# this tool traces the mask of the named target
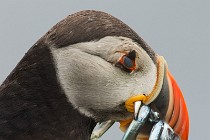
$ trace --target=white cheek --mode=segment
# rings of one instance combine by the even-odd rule
[[[156,66],[154,65],[149,69],[148,69],[146,73],[140,73],[138,74],[137,72],[135,79],[134,77],[135,81],[133,84],[135,85],[134,95],[135,93],[135,95],[139,94],[143,94],[147,95],[151,93],[153,89],[156,82],[157,73]]]
[[[126,80],[122,71],[114,67],[109,63],[102,59],[98,57],[87,54],[76,49],[61,49],[57,50],[53,50],[54,58],[56,62],[57,70],[57,75],[61,85],[65,93],[69,100],[74,106],[74,107],[79,108],[81,112],[85,112],[85,114],[90,114],[92,113],[87,113],[90,108],[98,109],[99,110],[110,109],[118,105],[123,101],[129,97],[131,92],[133,89],[128,88]]]
[[[143,68],[140,72],[136,72],[132,74],[128,74],[120,69],[115,67],[108,62],[101,58],[84,52],[77,48],[77,49],[72,46],[57,49],[51,48],[52,53],[56,64],[57,76],[64,91],[68,99],[73,105],[76,108],[82,113],[88,116],[93,116],[91,110],[111,110],[124,102],[129,98],[136,95],[143,94],[147,95],[152,91],[156,81],[157,70],[155,65],[145,51],[141,51],[141,56],[145,57],[140,59],[145,61],[140,63],[144,69]]]

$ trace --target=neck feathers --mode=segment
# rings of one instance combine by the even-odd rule
[[[89,139],[93,129],[96,125],[95,121],[91,119],[80,114],[77,110],[72,107],[71,103],[68,102],[66,97],[59,85],[57,80],[55,71],[54,64],[51,54],[46,44],[41,42],[39,42],[30,49],[12,72],[0,87],[0,138],[7,139],[26,139],[73,139]]]

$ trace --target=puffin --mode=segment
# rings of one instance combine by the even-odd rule
[[[144,102],[162,115],[163,119],[173,120],[173,125],[177,127],[184,123],[186,127],[180,129],[180,133],[183,129],[186,136],[188,133],[189,125],[185,102],[179,94],[172,96],[173,79],[168,73],[166,64],[159,66],[159,55],[155,53],[152,49],[137,33],[124,23],[111,15],[104,12],[92,10],[85,10],[70,15],[55,25],[32,46],[4,81],[0,87],[0,140],[89,140],[94,128],[98,122],[103,122],[109,120],[118,121],[122,123],[122,128],[126,129],[129,123],[123,123],[132,118],[133,114],[128,108],[130,101],[134,101],[139,96],[150,97]],[[139,139],[146,139],[142,136],[148,136],[152,128],[152,124],[147,123]],[[179,98],[179,103],[174,104],[177,95]],[[152,96],[153,90],[159,88]],[[180,110],[186,111],[180,115]],[[158,70],[160,66],[162,70]],[[186,137],[182,140],[188,139]],[[175,114],[173,110],[176,110]]]

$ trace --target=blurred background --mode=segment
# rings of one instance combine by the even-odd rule
[[[57,1],[47,0],[35,0],[37,1],[25,0],[18,1],[10,0],[0,0],[0,83],[4,82],[3,81],[31,46],[54,25],[62,19],[71,14],[81,10],[91,9],[100,10],[111,14],[124,22],[134,30],[159,54],[164,56],[168,63],[170,70],[176,79],[183,92],[188,108],[190,119],[190,136],[188,140],[209,139],[209,126],[210,106],[210,92],[209,90],[210,68],[210,1],[206,0],[199,1],[193,0],[172,1],[164,0],[151,2],[147,0],[135,0],[131,1],[121,0],[110,1],[104,0],[88,0],[90,1],[79,0],[75,1],[71,0],[61,0]],[[120,140],[124,134],[119,129],[119,124],[115,124],[100,140]]]

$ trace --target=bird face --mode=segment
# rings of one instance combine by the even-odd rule
[[[108,36],[96,41],[78,43],[76,44],[61,48],[51,47],[51,52],[53,55],[57,72],[57,76],[64,91],[70,103],[78,110],[82,113],[99,121],[110,120],[119,120],[126,119],[132,115],[125,110],[124,104],[127,99],[133,96],[142,94],[147,95],[152,91],[156,81],[157,69],[155,64],[148,54],[139,44],[128,38],[124,37]]]

